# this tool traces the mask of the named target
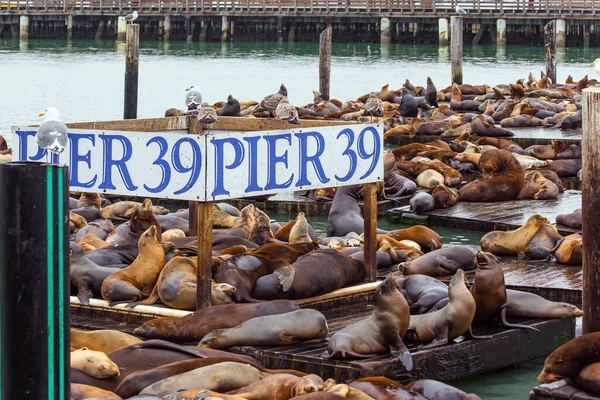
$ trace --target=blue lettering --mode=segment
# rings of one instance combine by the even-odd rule
[[[215,175],[214,184],[215,186],[211,196],[228,195],[230,192],[225,189],[224,184],[224,169],[234,169],[241,165],[244,158],[244,148],[242,143],[240,140],[233,138],[224,138],[222,139],[216,139],[210,140],[214,147],[215,159]],[[224,164],[225,160],[224,153],[224,146],[227,142],[229,144],[234,148],[235,159],[230,165],[226,166]]]
[[[312,163],[314,169],[320,182],[324,184],[331,180],[326,176],[319,158],[323,153],[325,149],[325,143],[324,138],[319,132],[302,132],[294,134],[298,137],[300,144],[299,162],[300,168],[299,179],[295,186],[298,187],[309,185],[312,183],[308,180],[307,166],[308,162]],[[317,149],[314,155],[310,156],[308,154],[308,138],[315,138],[317,145]]]
[[[44,150],[38,147],[38,152],[31,158],[28,157],[28,137],[34,137],[36,133],[35,131],[24,131],[18,130],[15,132],[18,136],[19,140],[19,161],[36,161],[41,159],[44,154]]]
[[[372,160],[371,164],[369,168],[365,174],[360,177],[360,179],[363,179],[370,175],[376,168],[380,160],[381,150],[382,148],[381,139],[376,129],[372,127],[367,127],[360,133],[358,141],[358,153],[361,158],[365,160],[371,158]],[[366,131],[372,133],[374,141],[373,146],[372,152],[367,152],[364,144]]]
[[[78,151],[79,140],[84,139],[90,140],[93,146],[95,143],[95,134],[71,134],[68,136],[70,144],[70,160],[69,164],[70,174],[70,179],[69,186],[75,187],[90,188],[94,186],[97,180],[97,175],[94,175],[93,179],[87,182],[81,182],[78,180],[79,174],[79,168],[78,164],[82,162],[88,165],[86,166],[91,169],[91,150],[81,156]]]
[[[258,142],[261,138],[261,136],[257,136],[253,137],[245,137],[242,139],[248,143],[249,151],[249,156],[248,185],[246,189],[245,188],[245,193],[251,192],[262,191],[263,189],[259,186],[257,181],[258,175],[258,167],[257,162],[258,154]]]
[[[167,152],[168,148],[168,142],[162,137],[157,136],[152,138],[146,143],[146,147],[148,147],[153,143],[157,143],[159,148],[159,155],[153,163],[153,165],[157,165],[161,168],[162,172],[161,180],[157,187],[153,188],[150,187],[145,184],[143,185],[146,190],[151,193],[157,193],[161,192],[166,189],[170,180],[171,174],[171,169],[169,164],[164,158]]]
[[[267,183],[264,190],[279,189],[284,189],[290,187],[294,177],[294,173],[284,184],[277,184],[277,178],[276,167],[278,163],[283,163],[286,168],[288,167],[288,149],[280,156],[276,155],[277,146],[276,145],[277,140],[282,139],[287,140],[288,144],[291,145],[292,139],[290,134],[282,134],[280,135],[276,135],[264,136],[264,138],[268,143],[267,164],[268,162]]]
[[[355,151],[350,148],[354,142],[354,133],[352,129],[346,128],[339,133],[336,139],[339,139],[344,134],[347,138],[347,146],[342,155],[348,156],[350,162],[350,166],[346,175],[342,177],[335,175],[335,177],[338,181],[343,182],[348,181],[354,174],[356,170],[357,166],[357,156]]]
[[[100,135],[99,137],[103,142],[103,178],[101,184],[97,187],[100,189],[110,189],[115,190],[116,188],[112,180],[112,171],[113,167],[116,167],[126,187],[130,191],[135,191],[138,187],[133,184],[131,177],[127,169],[126,162],[132,157],[132,145],[129,139],[122,135]],[[123,147],[123,157],[119,160],[113,159],[113,141],[119,141]]]

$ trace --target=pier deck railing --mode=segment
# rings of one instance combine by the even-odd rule
[[[140,0],[0,0],[0,14],[55,14],[59,13],[72,14],[84,13],[89,14],[113,14],[136,10],[142,15],[181,14],[216,14],[239,13],[246,15],[319,15],[324,15],[344,17],[367,13],[371,16],[375,15],[400,17],[409,14],[421,16],[439,17],[457,14],[454,10],[457,5],[468,11],[467,17],[500,17],[523,18],[544,16],[566,18],[564,19],[594,16],[600,7],[600,0],[477,0],[467,1],[445,0],[184,0],[180,1]]]

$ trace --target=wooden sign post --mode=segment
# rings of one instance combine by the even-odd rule
[[[319,90],[324,100],[329,100],[330,92],[331,57],[332,37],[332,30],[331,23],[329,22],[326,29],[321,32],[319,46]]]
[[[555,28],[556,22],[553,20],[546,24],[544,28],[545,50],[546,70],[546,74],[549,79],[554,83],[556,83],[556,37]]]
[[[133,119],[137,118],[138,88],[139,47],[139,24],[127,24],[126,43],[126,63],[125,74],[124,97],[124,119]]]
[[[364,251],[365,281],[368,282],[372,282],[376,281],[377,275],[377,265],[376,261],[377,253],[377,241],[376,237],[377,233],[377,183],[368,183],[364,185],[364,210],[363,214],[364,220]]]

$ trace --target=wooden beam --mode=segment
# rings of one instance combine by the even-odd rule
[[[127,24],[126,43],[126,63],[125,74],[124,97],[124,119],[137,119],[138,88],[138,78],[139,56],[139,34],[140,30],[138,24]]]
[[[546,75],[551,79],[552,83],[556,83],[556,38],[555,27],[556,23],[554,19],[545,25],[544,30],[545,48],[546,70]]]
[[[365,275],[365,281],[370,282],[375,282],[377,275],[377,265],[376,261],[377,243],[376,237],[377,225],[377,183],[369,183],[364,185],[364,253]]]
[[[212,218],[213,202],[197,202],[197,216],[198,226],[197,231],[198,235],[197,256],[197,288],[196,309],[204,308],[211,305],[212,258]]]
[[[451,82],[459,84],[459,85],[463,83],[463,71],[462,67],[463,53],[463,17],[452,16],[451,19]]]
[[[583,323],[583,333],[600,332],[600,215],[597,211],[600,205],[600,88],[589,88],[583,90],[583,100],[582,123],[583,127],[582,150],[582,218],[583,253],[583,308],[584,312]]]
[[[319,57],[319,90],[324,100],[328,100],[330,95],[330,82],[331,60],[332,34],[332,30],[331,23],[328,23],[327,28],[320,34]]]

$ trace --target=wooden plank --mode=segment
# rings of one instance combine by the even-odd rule
[[[196,309],[208,307],[211,305],[212,260],[212,220],[213,202],[197,202],[198,242],[197,263],[197,274]]]
[[[376,264],[377,244],[376,236],[377,234],[377,183],[369,183],[364,185],[364,196],[365,200],[364,205],[364,247],[365,281],[370,282],[375,281],[377,274],[377,262]]]
[[[548,384],[544,384],[534,387],[530,393],[529,398],[531,400],[556,400],[561,399],[584,400],[597,400],[598,396],[581,390],[567,384],[565,380],[561,380]]]

